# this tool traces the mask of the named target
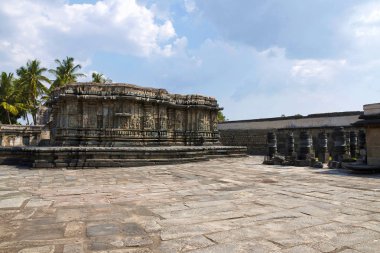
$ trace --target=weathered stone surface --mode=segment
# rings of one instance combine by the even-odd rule
[[[7,208],[20,208],[24,201],[28,199],[29,198],[23,197],[9,197],[11,198],[0,199],[0,209]]]
[[[48,104],[52,109],[51,114],[53,123],[52,144],[60,146],[74,146],[78,145],[95,146],[151,146],[179,144],[187,145],[219,144],[217,126],[217,113],[220,109],[215,98],[196,95],[189,95],[169,94],[165,89],[146,88],[123,83],[102,84],[88,83],[74,83],[53,91]]]
[[[239,157],[246,156],[246,147],[209,145],[207,146],[172,146],[150,147],[90,147],[84,146],[62,147],[0,147],[0,151],[7,160],[12,160],[11,164],[18,164],[18,161],[26,161],[28,165],[34,168],[75,168],[124,167],[147,166],[151,165],[174,164],[209,160],[210,158],[231,157]],[[70,180],[64,179],[67,181],[75,181],[75,179],[69,178]],[[23,156],[23,160],[19,160],[19,156]],[[59,152],[60,156],[55,155]]]
[[[119,225],[110,223],[104,223],[106,224],[91,225],[87,227],[87,232],[86,232],[88,237],[98,236],[113,235],[120,233]]]
[[[128,247],[132,247],[147,246],[152,244],[153,242],[149,237],[149,236],[145,235],[147,236],[127,236],[124,240],[124,245]]]
[[[17,193],[20,193],[17,191],[12,191],[0,190],[0,198],[2,196],[9,195]]]
[[[0,197],[2,199],[30,196],[24,198],[50,200],[49,205],[28,208],[28,200],[18,207],[0,209],[0,252],[17,253],[21,250],[32,252],[39,250],[50,250],[54,245],[54,253],[83,252],[123,253],[138,252],[261,252],[376,252],[380,238],[379,192],[379,175],[356,175],[341,171],[296,167],[263,166],[261,157],[245,157],[234,159],[223,158],[197,163],[140,167],[75,170],[58,169],[52,170],[27,170],[9,166],[0,166],[0,188],[11,192]]]
[[[175,253],[177,252],[195,250],[195,249],[204,248],[209,246],[214,245],[214,243],[208,239],[203,236],[194,236],[192,237],[184,238],[166,241],[161,242],[160,246],[158,250],[161,252],[165,252],[169,253],[171,252]]]
[[[84,252],[83,247],[83,245],[81,244],[66,244],[63,249],[63,253],[82,253]]]
[[[82,222],[71,221],[73,222],[69,222],[66,226],[64,236],[67,237],[77,237],[82,235],[84,230],[84,223]]]
[[[359,252],[363,252],[374,253],[378,252],[380,248],[380,237],[379,239],[371,240],[358,244],[352,247],[355,249],[359,251]]]
[[[85,218],[86,217],[86,213],[82,210],[78,208],[77,209],[73,208],[60,208],[57,212],[57,221],[62,222],[75,221],[79,221]],[[62,206],[62,199],[60,199],[61,201],[55,206]],[[66,193],[69,194],[71,193]]]
[[[27,204],[26,207],[27,208],[43,207],[47,207],[51,205],[52,203],[53,202],[49,200],[39,199],[30,199]]]
[[[23,211],[17,214],[17,215],[12,218],[14,220],[27,219],[31,217],[35,214],[36,210],[35,208],[33,209],[27,209],[21,210]]]
[[[55,248],[54,246],[41,246],[43,247],[38,247],[26,248],[19,251],[18,253],[53,253]]]
[[[320,252],[310,247],[302,245],[299,246],[297,246],[287,249],[286,249],[281,252],[288,253],[318,253]]]
[[[133,248],[129,249],[119,249],[103,251],[97,251],[97,253],[151,253],[152,251],[148,248]]]
[[[240,249],[239,245],[235,244],[219,244],[217,245],[216,245],[200,249],[192,251],[194,253],[228,253],[239,252],[240,250]]]

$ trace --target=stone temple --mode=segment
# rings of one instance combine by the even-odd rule
[[[44,109],[39,112],[40,134],[37,130],[12,128],[13,133],[19,133],[18,136],[4,136],[8,143],[27,144],[0,148],[0,163],[5,164],[19,163],[38,168],[52,168],[59,167],[66,168],[122,167],[189,162],[204,160],[211,158],[226,156],[233,157],[246,155],[246,147],[230,147],[221,145],[217,125],[217,114],[220,108],[215,98],[197,95],[188,95],[170,94],[164,89],[146,88],[134,85],[119,83],[107,84],[85,83],[74,83],[53,91]],[[33,143],[26,140],[33,136]]]
[[[189,95],[169,94],[165,89],[145,88],[128,84],[111,84],[77,83],[68,85],[54,91],[48,104],[51,109],[50,125],[52,138],[51,143],[55,146],[157,146],[180,145],[210,145],[219,144],[219,136],[217,128],[217,114],[220,109],[217,102],[214,98],[197,95]]]

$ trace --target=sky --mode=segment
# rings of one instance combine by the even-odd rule
[[[361,110],[364,104],[380,102],[380,1],[364,0],[207,0],[0,0],[0,71],[13,72],[29,60],[39,59],[44,67],[55,68],[54,60],[72,56],[82,67],[81,71],[88,76],[80,81],[90,80],[92,72],[102,73],[115,82],[125,82],[149,87],[166,88],[170,93],[197,94],[215,97],[224,109],[223,113],[230,120],[234,120],[286,116],[298,114],[306,115],[314,113]]]

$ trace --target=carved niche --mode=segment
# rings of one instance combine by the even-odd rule
[[[177,110],[175,114],[175,130],[182,131],[183,129],[184,117],[182,112],[178,110]]]
[[[161,107],[159,110],[159,126],[160,130],[166,130],[167,128],[167,120],[168,120],[166,108]]]
[[[215,112],[211,112],[211,123],[212,129],[210,130],[215,131],[217,131],[217,125],[218,127],[217,118],[217,114]]]
[[[154,122],[155,124],[154,118],[152,114],[152,107],[147,105],[146,107],[145,105],[145,109],[144,112],[145,110],[144,123],[144,129],[154,129],[154,124],[155,126]]]
[[[198,130],[203,131],[209,131],[210,129],[210,124],[208,114],[203,112],[200,112],[200,117],[198,126]]]
[[[140,119],[139,115],[134,114],[134,115],[131,116],[130,123],[130,129],[134,129],[135,130],[140,129]]]

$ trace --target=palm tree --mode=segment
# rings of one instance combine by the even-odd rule
[[[23,105],[23,109],[20,111],[20,115],[27,123],[27,125],[30,125],[28,114],[30,111],[30,102],[28,102],[28,97],[29,97],[27,88],[24,81],[24,83],[22,83],[20,79],[15,79],[14,84],[14,88],[17,92],[16,97],[17,101]]]
[[[106,80],[103,74],[94,72],[92,74],[92,82],[97,83],[105,83],[106,81]]]
[[[12,116],[18,116],[21,111],[25,110],[25,106],[20,102],[18,100],[18,92],[19,90],[15,88],[15,81],[12,73],[7,74],[6,72],[2,72],[1,74],[0,83],[0,108],[2,108],[5,112],[9,124],[12,124],[11,115],[12,113]],[[12,117],[14,122],[18,118]],[[5,121],[3,118],[2,122]]]
[[[29,111],[31,114],[33,119],[33,123],[36,124],[36,116],[39,103],[39,99],[43,94],[49,92],[44,84],[45,83],[50,83],[50,81],[44,74],[47,70],[46,68],[40,67],[40,61],[36,60],[31,61],[29,60],[26,65],[19,68],[16,72],[19,77],[19,86],[21,94],[25,101]]]
[[[56,79],[52,84],[50,88],[50,90],[52,90],[58,87],[62,87],[70,83],[76,82],[78,77],[80,77],[85,76],[85,75],[81,73],[77,73],[78,70],[82,68],[80,64],[75,65],[74,62],[74,58],[72,57],[65,57],[67,58],[61,61],[58,58],[54,61],[59,65],[54,69],[50,69],[49,72],[55,75]]]
[[[102,73],[98,73],[94,72],[92,74],[92,81],[93,83],[110,84],[112,83],[112,80],[110,78],[106,78]]]

